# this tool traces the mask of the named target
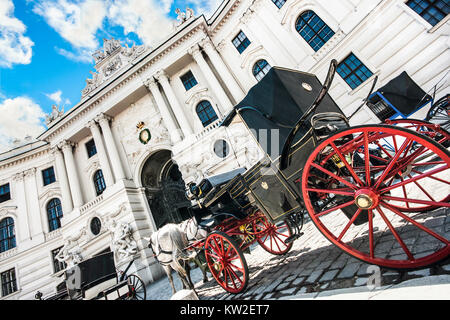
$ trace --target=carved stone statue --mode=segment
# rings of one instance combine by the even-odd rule
[[[52,105],[52,111],[50,114],[46,115],[46,122],[47,126],[54,121],[63,116],[64,112],[63,106],[60,111],[57,105]]]
[[[114,251],[118,261],[122,261],[136,254],[137,252],[137,244],[132,235],[132,229],[129,224],[124,222],[120,223],[113,221],[111,225],[110,229],[113,233],[113,237],[112,244],[114,248]]]
[[[68,237],[65,242],[64,246],[60,249],[58,253],[55,257],[58,261],[66,263],[67,268],[70,268],[81,262],[83,258],[81,254],[82,250],[78,244],[78,240],[87,232],[83,229],[81,229],[78,234]]]
[[[175,12],[177,15],[178,26],[182,25],[185,22],[190,19],[194,17],[194,10],[188,7],[186,8],[186,12],[182,12],[178,7],[175,11]]]

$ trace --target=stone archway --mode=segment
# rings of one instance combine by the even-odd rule
[[[191,217],[188,209],[190,202],[185,195],[185,184],[182,178],[182,175],[177,166],[172,160],[170,151],[166,150],[162,150],[155,153],[148,158],[142,167],[141,178],[142,185],[145,189],[145,193],[155,222],[158,229],[168,223],[179,223]]]

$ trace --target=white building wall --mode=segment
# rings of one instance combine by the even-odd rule
[[[241,125],[233,125],[228,128],[217,128],[217,121],[204,129],[194,109],[201,100],[210,101],[220,119],[230,110],[226,100],[239,102],[257,82],[252,73],[253,66],[260,59],[266,59],[270,65],[302,70],[315,74],[323,82],[331,59],[342,60],[352,51],[375,75],[353,91],[340,76],[336,75],[330,94],[347,115],[351,114],[367,95],[375,76],[379,77],[377,89],[405,70],[427,92],[446,76],[450,65],[449,41],[450,23],[447,18],[439,25],[432,27],[400,0],[288,0],[280,10],[269,0],[243,0],[230,2],[220,14],[208,23],[202,17],[188,21],[164,44],[153,51],[148,51],[132,64],[115,71],[114,77],[102,83],[83,97],[81,102],[41,136],[49,145],[41,146],[23,147],[24,153],[13,152],[12,158],[0,160],[0,185],[10,182],[12,200],[0,203],[0,219],[11,216],[15,222],[17,247],[0,254],[0,272],[15,268],[19,291],[2,299],[33,299],[37,289],[47,295],[55,292],[61,272],[54,274],[50,251],[65,245],[69,238],[76,238],[84,260],[109,247],[114,250],[113,242],[112,221],[130,223],[138,251],[133,269],[149,283],[163,274],[143,239],[156,229],[142,184],[141,173],[145,161],[154,153],[161,150],[170,150],[183,175],[185,182],[195,181],[204,176],[223,172],[239,167],[249,167],[260,157],[248,132]],[[64,139],[76,143],[73,153],[76,165],[76,173],[65,171],[69,178],[75,173],[79,179],[83,204],[64,214],[62,228],[49,233],[46,208],[48,201],[55,197],[62,200],[63,194],[73,195],[74,190],[61,190],[64,172],[57,167],[51,148],[56,148]],[[113,174],[114,182],[97,198],[92,181],[93,172],[101,168],[99,154],[88,159],[85,144],[93,137],[87,123],[103,113],[110,118],[109,125],[119,161],[113,161],[114,154],[103,129],[102,140],[106,149],[106,162]],[[299,15],[306,10],[313,10],[336,33],[317,53],[306,42],[295,30],[295,23]],[[214,65],[213,58],[204,53],[205,59],[219,83],[226,86],[226,90],[216,86],[194,58],[196,45],[205,46],[203,39],[210,37],[225,67]],[[159,88],[165,105],[159,105],[147,83],[162,70],[167,74],[174,97],[164,88]],[[213,153],[213,145],[217,139],[225,139],[231,148],[230,154],[223,160]],[[242,30],[252,43],[241,55],[233,45],[232,40]],[[352,124],[380,122],[366,106],[352,120]],[[153,140],[146,145],[139,142],[137,125],[140,121],[150,128]],[[187,92],[179,78],[190,69],[199,83]],[[43,187],[41,170],[54,166],[57,182]],[[178,142],[173,141],[169,126],[182,132],[182,126],[193,131]],[[97,216],[103,224],[99,235],[95,236],[90,232],[90,221]],[[448,93],[450,83],[443,81],[437,93],[438,98]],[[122,167],[125,178],[117,180],[118,164]],[[427,110],[423,109],[416,115],[422,119]],[[174,102],[178,104],[184,117],[179,114]],[[230,78],[218,70],[230,72]],[[226,78],[235,81],[234,87]]]

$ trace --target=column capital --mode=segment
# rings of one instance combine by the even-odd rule
[[[55,146],[50,148],[50,152],[54,157],[57,154],[61,154],[61,150],[59,149],[57,145]]]
[[[90,122],[89,120],[85,126],[86,128],[91,129],[97,127],[98,129],[98,125],[96,121],[94,120],[90,120]]]
[[[108,122],[112,120],[112,117],[105,114],[105,113],[101,113],[97,115],[94,120],[100,124]]]
[[[63,151],[68,149],[72,150],[72,149],[75,145],[76,144],[68,140],[64,140],[60,142],[59,142],[57,146],[59,146],[57,147]]]
[[[158,81],[163,82],[168,82],[168,76],[165,70],[163,69],[162,69],[157,72],[156,73],[154,76]]]
[[[158,86],[156,79],[154,77],[150,77],[144,81],[144,85],[152,92],[159,87]]]
[[[23,172],[25,178],[26,177],[30,177],[35,176],[37,170],[34,166],[34,168],[29,169]]]
[[[200,41],[200,43],[202,47],[207,53],[213,50],[215,50],[215,47],[212,41],[209,37],[206,37]]]
[[[24,176],[24,172],[22,172],[14,174],[12,179],[14,180],[12,181],[23,181],[25,174]]]
[[[202,58],[201,51],[201,50],[198,44],[196,44],[189,49],[188,48],[188,52],[196,61],[200,58]]]

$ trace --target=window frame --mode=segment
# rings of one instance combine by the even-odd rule
[[[281,9],[287,1],[288,0],[271,0],[275,6],[279,9]]]
[[[219,119],[217,114],[212,104],[209,100],[202,100],[196,105],[195,110],[197,115],[199,119],[203,126],[204,127],[206,127],[214,122]],[[210,113],[206,110],[210,108],[214,113],[212,117]],[[203,122],[203,117],[201,116],[206,116],[207,120]],[[201,107],[200,111],[199,107]]]
[[[1,237],[5,234],[6,234],[6,238],[0,238],[0,253],[8,251],[16,247],[17,245],[15,227],[15,222],[13,218],[9,216],[6,217],[0,220],[0,237]],[[6,232],[3,232],[3,229],[6,229]],[[3,225],[4,220],[5,224]],[[5,247],[4,243],[6,243]],[[5,248],[4,250],[1,248]]]
[[[53,166],[50,167],[41,171],[42,173],[43,182],[43,186],[46,186],[51,184],[55,182],[56,182],[56,178],[55,171]],[[46,176],[46,172],[50,172],[48,171],[51,170],[51,174],[50,174]]]
[[[7,270],[0,273],[1,291],[2,297],[4,297],[12,294],[18,291],[17,278],[15,268],[12,268]],[[4,282],[4,274],[8,274],[7,281]],[[9,292],[5,293],[5,286],[9,286],[10,287],[7,291]],[[12,278],[10,275],[12,272]],[[12,286],[10,285],[13,284]]]
[[[311,10],[305,10],[299,15],[295,21],[294,28],[303,40],[312,48],[314,52],[318,52],[336,33],[315,11]],[[308,39],[301,33],[307,26],[315,34]],[[313,25],[312,23],[315,18],[319,19],[318,23],[323,23],[323,25],[317,32],[313,27],[318,24]],[[307,19],[303,17],[309,13],[312,13],[311,17]],[[318,39],[321,41],[313,46],[314,39]],[[304,23],[304,27],[303,25],[300,29],[299,26],[301,19]],[[323,31],[327,32],[325,36],[321,35]]]
[[[198,82],[191,69],[181,76],[180,75],[180,79],[183,84],[183,85],[187,92],[188,91],[197,85],[198,85]],[[184,78],[188,76],[190,77],[186,78]]]
[[[90,139],[89,141],[85,143],[85,145],[87,153],[88,159],[89,159],[97,154],[98,151],[96,147],[94,139]],[[93,152],[92,154],[92,150],[95,150],[94,154]]]
[[[336,69],[336,71],[339,75],[344,81],[352,90],[352,91],[357,89],[360,87],[368,80],[374,75],[374,72],[369,69],[366,64],[363,63],[361,59],[358,58],[354,52],[350,52],[345,58],[341,60]],[[346,62],[346,61],[353,56],[359,63],[359,65],[354,69],[347,63]],[[348,81],[347,81],[352,75],[356,76],[360,82],[358,85],[354,86]],[[341,65],[345,65],[350,71],[346,76],[343,76],[340,70],[341,69]],[[362,79],[358,74],[358,72],[362,67],[366,69],[369,73],[363,72],[366,78]],[[351,82],[355,84],[357,84],[352,80]]]
[[[93,175],[94,188],[96,193],[96,195],[97,197],[101,195],[104,191],[106,188],[106,184],[105,182],[103,173],[101,169],[97,169]]]
[[[427,1],[427,5],[420,13],[414,9],[420,6],[419,3],[416,3],[417,0],[408,0],[403,3],[424,21],[430,25],[434,28],[436,27],[449,16],[450,12],[446,14],[440,8],[435,5],[435,2],[431,3],[430,4],[430,0],[418,0],[422,3]],[[435,16],[429,13],[429,12],[430,7],[437,11],[443,15],[442,19],[438,20]],[[425,17],[425,14],[427,14],[433,18],[435,20],[437,20],[437,22],[433,24],[430,20]],[[415,6],[414,7],[410,5],[410,3],[415,4]],[[442,0],[437,0],[437,1],[441,1]]]
[[[231,41],[233,45],[239,53],[240,54],[241,54],[251,45],[251,41],[250,40],[245,33],[241,30],[240,30],[236,36]],[[241,37],[242,34],[244,38]]]
[[[61,228],[61,218],[63,217],[62,204],[60,199],[58,198],[52,198],[47,202],[46,209],[47,216],[49,228],[49,232],[51,232]],[[56,227],[55,229],[55,224],[52,222],[56,222]],[[50,215],[54,213],[54,217]],[[51,213],[50,210],[54,210]]]
[[[253,66],[252,71],[253,76],[255,77],[258,82],[262,80],[267,73],[272,69],[272,67],[266,59],[258,59]],[[265,64],[262,68],[260,64],[259,63],[261,62],[265,62]],[[257,73],[255,73],[255,70],[258,66],[259,70]],[[266,71],[267,66],[269,67]],[[262,77],[261,75],[262,73]]]
[[[11,191],[10,184],[9,182],[2,185],[0,185],[0,203],[7,202],[5,201],[11,200]],[[4,189],[7,189],[7,192],[4,191]]]

